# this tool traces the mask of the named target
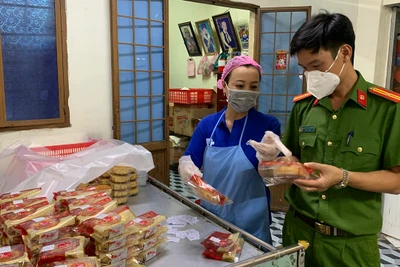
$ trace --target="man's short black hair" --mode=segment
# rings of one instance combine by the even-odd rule
[[[347,16],[339,13],[335,13],[331,14],[326,11],[315,15],[305,22],[294,35],[290,45],[290,52],[291,56],[296,55],[301,49],[312,50],[312,53],[316,53],[321,49],[331,52],[333,58],[335,58],[341,45],[347,44],[351,46],[353,50],[353,55],[351,59],[352,64],[354,60],[355,42],[355,35],[352,23]]]

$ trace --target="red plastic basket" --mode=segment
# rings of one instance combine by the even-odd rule
[[[90,141],[92,142],[87,142],[71,144],[59,145],[46,146],[42,147],[36,147],[30,148],[31,150],[44,156],[53,157],[62,157],[67,156],[71,154],[79,152],[89,147],[95,143],[97,142],[93,141]]]
[[[178,89],[172,89],[172,87],[169,91],[169,102],[174,103],[187,104],[191,104],[212,103],[213,91],[212,89],[196,89],[192,88],[188,90]]]

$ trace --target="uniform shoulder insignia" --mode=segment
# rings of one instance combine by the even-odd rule
[[[294,97],[293,100],[294,103],[307,98],[313,95],[309,92],[306,92],[308,93],[301,94]]]
[[[400,103],[400,94],[390,90],[384,88],[378,87],[371,87],[370,89],[369,87],[369,92],[376,95],[384,98],[396,103]]]

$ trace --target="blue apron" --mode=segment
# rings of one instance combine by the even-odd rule
[[[222,206],[216,206],[201,200],[202,206],[213,213],[244,230],[256,237],[268,243],[271,243],[270,226],[269,218],[270,214],[266,188],[260,176],[246,156],[241,146],[242,138],[247,122],[247,115],[245,121],[238,145],[227,147],[214,147],[212,139],[215,131],[225,113],[224,111],[213,130],[204,153],[203,168],[203,180],[208,183],[232,200],[233,204]]]

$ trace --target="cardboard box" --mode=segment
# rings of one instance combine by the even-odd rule
[[[215,107],[210,107],[206,104],[201,104],[197,105],[174,105],[174,118],[173,122],[174,128],[174,132],[186,136],[192,136],[196,126],[199,121],[206,116],[215,112]]]
[[[173,164],[178,163],[179,163],[180,156],[181,157],[182,157],[186,149],[189,140],[185,138],[181,138],[173,136],[170,136],[170,157],[169,162]]]

